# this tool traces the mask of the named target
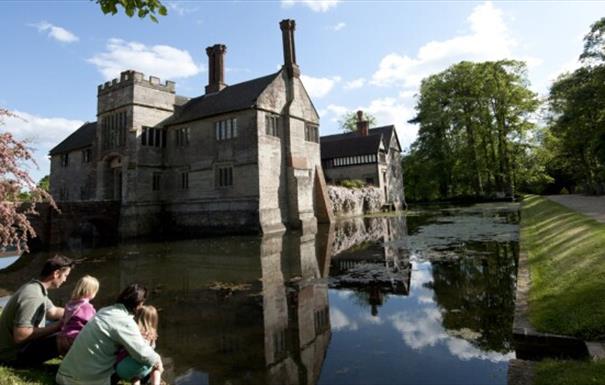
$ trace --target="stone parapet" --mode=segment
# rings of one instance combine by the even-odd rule
[[[98,96],[103,95],[135,84],[174,94],[175,92],[175,82],[171,81],[166,81],[163,85],[159,78],[151,75],[147,80],[143,73],[138,72],[131,70],[121,72],[120,78],[114,79],[98,86]]]

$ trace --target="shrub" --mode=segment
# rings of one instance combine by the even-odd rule
[[[362,181],[358,179],[354,179],[350,180],[343,180],[339,183],[342,187],[351,188],[363,188],[365,185],[366,184]]]

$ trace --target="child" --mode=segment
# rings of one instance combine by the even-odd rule
[[[140,380],[149,376],[149,384],[154,385],[160,385],[161,381],[161,372],[153,367],[148,366],[141,364],[128,355],[127,351],[123,349],[117,354],[116,373],[123,380],[132,381],[134,385],[140,385]],[[157,339],[158,317],[158,313],[155,307],[147,305],[139,307],[135,316],[135,320],[137,323],[144,339],[154,348]]]
[[[95,307],[88,302],[96,297],[99,287],[99,283],[97,279],[91,276],[86,275],[77,282],[72,294],[70,301],[67,303],[62,321],[62,327],[57,337],[58,350],[61,355],[65,355],[82,329],[89,320],[93,318],[96,313]]]

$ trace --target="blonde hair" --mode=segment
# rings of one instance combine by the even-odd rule
[[[89,275],[85,275],[77,281],[76,285],[72,293],[71,298],[75,300],[86,298],[94,297],[97,293],[99,288],[99,281],[95,278]]]
[[[157,309],[153,306],[149,305],[143,305],[136,311],[135,319],[142,333],[147,335],[150,340],[155,340],[157,337],[157,331],[159,320]]]

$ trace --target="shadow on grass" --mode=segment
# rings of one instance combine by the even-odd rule
[[[583,215],[574,212],[558,204],[541,197],[531,196],[523,201],[521,227],[521,247],[528,253],[532,279],[530,294],[530,320],[538,331],[570,335],[585,339],[602,338],[605,334],[605,285],[605,225]]]

